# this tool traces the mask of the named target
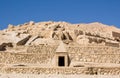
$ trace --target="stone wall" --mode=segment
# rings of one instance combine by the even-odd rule
[[[34,46],[36,45],[32,46],[29,46],[27,50],[27,53],[35,53],[48,54],[54,54],[57,48],[57,46],[55,45],[42,45],[44,44],[40,45]]]
[[[85,62],[102,63],[113,63],[120,64],[120,48],[115,47],[99,46],[81,46],[77,47],[71,46],[68,47],[68,46],[66,47],[69,55],[69,57],[71,61],[81,62]],[[6,52],[0,52],[0,63],[15,64],[44,64],[42,63],[46,64],[46,63],[51,61],[53,58],[54,57],[57,46],[40,45],[38,46],[32,46],[28,47],[27,52],[14,53]]]
[[[51,61],[54,56],[56,48],[57,48],[57,46],[43,45],[37,45],[39,46],[34,46],[24,47],[28,49],[27,50],[26,52],[22,52],[20,49],[19,53],[17,48],[15,48],[15,51],[18,51],[16,52],[0,52],[0,63],[13,64],[46,64],[46,63]]]
[[[44,63],[45,64],[50,61],[48,60],[50,59],[54,56],[53,55],[47,54],[32,54],[28,53],[30,54],[20,53],[13,53],[5,52],[1,52],[0,55],[0,63],[13,64],[43,64]]]
[[[6,73],[21,73],[26,74],[24,73],[29,74],[77,74],[77,73],[81,74],[86,72],[87,70],[87,68],[79,68],[81,69],[75,68],[42,68],[36,67],[32,68],[28,67],[30,68],[26,67],[27,68],[23,67],[25,68],[17,68],[13,67],[15,68],[11,68],[7,67],[9,68],[5,68],[1,70],[1,72]]]
[[[99,46],[90,46],[82,47],[84,46],[80,46],[78,47],[69,47],[67,48],[69,53],[70,58],[72,61],[85,62],[89,62],[104,63],[115,63],[120,64],[120,48],[114,47]]]
[[[107,46],[118,47],[119,47],[119,43],[114,43],[106,42],[105,45]]]
[[[77,75],[81,74],[94,75],[120,75],[120,68],[104,68],[94,67],[84,68],[86,67],[82,68],[74,68],[76,67],[72,68],[45,68],[33,67],[35,68],[31,67],[32,68],[28,67],[20,68],[21,67],[17,68],[13,67],[15,68],[6,67],[8,68],[2,68],[4,69],[0,70],[2,73],[8,73],[6,74],[11,73],[15,73],[30,74],[73,74],[71,75],[75,74],[79,74]]]
[[[53,67],[53,68],[46,67],[40,68],[40,66],[35,67],[33,66],[14,66],[7,67],[6,65],[4,68],[4,64],[23,64],[27,65],[32,64],[41,65],[43,64],[51,66],[50,65],[52,64],[48,64],[53,58],[54,57],[57,46],[40,45],[38,46],[32,46],[28,47],[27,52],[23,53],[24,52],[16,53],[4,52],[0,52],[0,63],[4,63],[0,65],[0,72],[7,73],[14,73],[35,74],[92,74],[97,75],[95,74],[106,75],[116,75],[120,74],[120,67],[86,67],[70,67],[64,68],[66,67],[57,68]],[[70,60],[74,62],[74,61],[79,62],[83,62],[100,63],[111,63],[120,64],[120,48],[116,47],[100,46],[81,46],[77,47],[73,46],[68,46],[66,47],[69,55]]]

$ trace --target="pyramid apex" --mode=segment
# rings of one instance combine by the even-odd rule
[[[67,52],[66,47],[65,49],[65,45],[61,40],[60,43],[57,49],[56,48],[56,52]]]

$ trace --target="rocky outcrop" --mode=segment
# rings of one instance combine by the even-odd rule
[[[6,47],[13,47],[13,44],[11,43],[2,43],[0,46],[0,51],[5,51],[6,49]]]
[[[9,24],[7,29],[5,29],[1,31],[0,32],[1,40],[0,38],[1,43],[8,43],[10,42],[19,45],[32,45],[32,44],[42,40],[43,42],[40,43],[44,43],[44,41],[43,39],[51,40],[51,37],[54,40],[61,40],[65,42],[66,43],[74,43],[72,42],[76,43],[76,42],[80,44],[89,44],[94,43],[99,44],[104,43],[105,45],[106,41],[106,40],[110,40],[114,42],[114,41],[120,43],[120,36],[119,38],[120,29],[116,28],[117,27],[105,25],[97,22],[93,23],[85,24],[72,24],[64,22],[55,22],[51,21],[45,22],[40,22],[36,23],[32,21],[30,21],[30,22],[22,24],[16,26]],[[42,39],[37,39],[40,38]]]
[[[37,36],[34,36],[29,39],[25,45],[29,45],[38,38],[39,38],[38,34]]]
[[[31,36],[29,35],[26,36],[18,41],[16,44],[19,45],[25,45],[28,40],[29,40]]]
[[[55,40],[51,39],[38,38],[36,39],[32,42],[31,41],[31,45],[56,45],[57,44]]]
[[[64,31],[56,31],[58,32],[54,32],[53,31],[52,36],[53,39],[62,40],[72,40],[72,38],[68,32]]]

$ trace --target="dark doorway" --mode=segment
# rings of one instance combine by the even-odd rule
[[[58,66],[65,66],[65,57],[63,56],[59,56],[58,59]]]

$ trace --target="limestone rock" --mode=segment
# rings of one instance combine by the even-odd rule
[[[40,37],[38,35],[36,36],[31,37],[27,43],[24,45],[29,45],[38,38]]]
[[[10,29],[14,28],[14,26],[10,24],[8,25],[8,29]]]
[[[29,24],[31,26],[35,24],[34,21],[30,21]]]
[[[78,36],[77,39],[77,43],[82,44],[88,44],[89,43],[89,39],[87,38],[83,35],[84,36]]]
[[[13,47],[12,43],[2,43],[0,46],[0,51],[2,51],[6,50],[6,47]]]
[[[78,43],[81,44],[82,43],[83,44],[84,43],[85,44],[97,43],[97,44],[105,43],[106,40],[106,38],[107,40],[115,41],[117,42],[120,43],[120,37],[119,37],[120,29],[117,28],[113,26],[108,26],[108,25],[105,25],[101,23],[95,22],[95,23],[89,23],[89,24],[71,24],[66,22],[53,22],[53,21],[48,21],[48,22],[38,22],[38,23],[36,23],[32,21],[29,22],[24,24],[20,24],[21,25],[13,26],[13,25],[8,25],[8,29],[5,30],[2,30],[0,36],[1,36],[1,39],[0,39],[2,42],[1,43],[5,42],[5,43],[12,42],[12,43],[17,43],[23,39],[24,39],[24,38],[28,40],[25,40],[25,42],[24,42],[24,40],[23,41],[25,45],[25,42],[27,42],[26,45],[30,44],[31,42],[34,41],[34,39],[36,39],[36,37],[35,36],[38,35],[40,38],[43,38],[43,39],[49,39],[50,38],[54,39],[54,40],[63,40],[65,43],[71,43],[71,41],[75,42],[75,43],[77,42]],[[28,34],[31,35],[33,37],[33,39],[32,38],[29,40],[29,37],[27,38],[23,36],[22,36],[22,34]],[[85,35],[86,36],[86,38],[83,38],[83,36],[82,35]],[[29,40],[28,42],[26,41]],[[2,40],[3,40],[3,41]],[[31,41],[30,41],[31,40]],[[84,42],[85,42],[85,43]],[[20,44],[20,43],[19,44]],[[22,44],[23,44],[23,43]]]
[[[36,39],[32,42],[31,41],[31,45],[40,45],[42,44],[47,45],[51,45],[49,44],[53,45],[57,45],[56,44],[55,40],[51,39],[38,38]]]
[[[53,25],[49,25],[47,28],[52,30],[56,30],[59,26],[58,24],[51,24]]]
[[[68,32],[64,31],[59,31],[57,32],[53,32],[52,34],[52,38],[60,40],[72,40],[72,38]]]
[[[26,35],[25,37],[20,39],[16,44],[19,45],[25,45],[28,40],[29,40],[31,36],[30,35]]]

